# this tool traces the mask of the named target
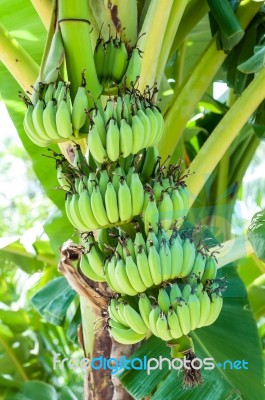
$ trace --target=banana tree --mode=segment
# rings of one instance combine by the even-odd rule
[[[262,351],[255,319],[249,307],[245,288],[237,273],[237,259],[254,254],[254,250],[246,238],[232,238],[232,215],[242,180],[260,142],[264,128],[264,93],[262,89],[265,77],[264,60],[264,4],[258,1],[196,0],[97,1],[81,0],[75,4],[68,0],[33,0],[27,5],[17,0],[11,3],[2,1],[0,31],[1,93],[23,144],[32,159],[33,168],[47,195],[58,208],[58,213],[45,223],[45,229],[58,258],[60,271],[79,295],[82,323],[79,332],[79,342],[86,356],[119,359],[124,355],[139,359],[145,357],[183,357],[183,353],[194,356],[194,347],[199,358],[213,357],[218,364],[228,360],[247,360],[250,369],[227,370],[221,364],[212,371],[203,371],[203,384],[200,374],[184,372],[184,381],[192,387],[184,391],[176,372],[164,367],[146,375],[145,371],[125,370],[117,376],[108,369],[91,370],[85,377],[85,399],[176,398],[201,398],[205,399],[236,398],[262,398]],[[224,295],[224,305],[220,317],[212,326],[193,331],[182,341],[170,342],[172,352],[159,337],[152,336],[140,344],[122,345],[109,336],[106,312],[114,291],[122,294],[134,295],[125,289],[125,279],[120,293],[116,288],[110,277],[111,291],[106,285],[104,275],[92,273],[82,254],[83,246],[68,240],[75,227],[80,231],[96,231],[98,227],[121,226],[129,237],[134,237],[133,224],[147,237],[150,223],[156,225],[143,207],[128,215],[129,202],[124,201],[117,218],[114,213],[115,202],[104,222],[104,205],[100,208],[100,185],[96,186],[94,200],[90,205],[103,222],[95,220],[86,225],[71,212],[78,184],[83,191],[83,181],[79,175],[81,165],[83,175],[96,172],[102,164],[116,164],[117,159],[124,169],[132,167],[141,178],[134,197],[140,202],[142,182],[146,184],[145,196],[150,204],[155,203],[154,174],[165,177],[164,171],[171,171],[177,178],[161,191],[161,205],[175,185],[183,201],[184,213],[175,217],[178,221],[173,231],[181,232],[181,240],[187,243],[189,256],[201,247],[218,260],[218,282],[228,281],[228,288]],[[116,234],[99,231],[94,233],[99,242],[107,244],[106,255],[110,256]],[[214,99],[213,88],[216,81],[226,82],[229,87],[225,101]],[[108,134],[100,136],[100,118],[109,116],[106,121]],[[98,246],[86,235],[88,255]],[[166,229],[168,215],[159,221],[164,229],[170,230],[173,220]],[[136,129],[133,125],[144,109],[146,114]],[[114,170],[105,167],[106,186]],[[58,186],[57,177],[65,192],[74,191],[71,196],[53,188]],[[150,124],[149,137],[142,138],[145,124]],[[117,171],[119,187],[125,188],[124,180]],[[14,13],[14,4],[22,10],[23,16]],[[138,132],[137,139],[130,137],[131,131]],[[27,105],[27,110],[17,94],[21,89],[20,96]],[[43,121],[49,128],[47,137]],[[113,103],[117,111],[113,119]],[[169,279],[158,280],[156,286]],[[198,243],[194,249],[194,234]],[[45,146],[49,147],[44,159]],[[161,243],[166,243],[168,239],[164,237]],[[153,290],[151,297],[158,294]]]

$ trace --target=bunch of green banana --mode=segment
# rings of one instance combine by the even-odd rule
[[[85,111],[88,107],[88,100],[84,78],[82,78],[82,84],[78,89],[72,104],[69,92],[69,83],[59,81],[56,83],[52,83],[41,85],[41,89],[38,93],[38,98],[35,105],[28,101],[26,103],[28,107],[24,119],[24,129],[31,141],[38,145],[43,147],[55,143],[62,142],[66,140],[78,138],[80,130],[83,128],[87,120],[87,116]]]
[[[141,69],[141,52],[136,46],[128,52],[126,44],[122,40],[121,38],[114,38],[110,37],[108,41],[104,42],[103,38],[99,35],[95,49],[94,56],[95,64],[99,81],[104,87],[106,94],[109,94],[111,89],[117,90],[118,84],[121,88],[126,82],[127,87],[131,87],[131,82],[134,84],[139,76]]]
[[[214,289],[207,291],[200,285],[195,289],[188,284],[180,286],[176,283],[166,287],[161,286],[156,294],[149,295],[145,293],[141,293],[138,298],[138,304],[126,296],[117,299],[111,299],[108,309],[109,318],[108,323],[112,337],[120,343],[129,344],[138,342],[149,336],[151,333],[165,341],[176,339],[188,334],[197,328],[209,325],[215,322],[221,312],[223,301],[222,294],[223,288],[218,283],[214,283]],[[151,303],[150,298],[152,299],[153,303]]]
[[[168,282],[178,279],[188,278],[189,283],[193,286],[201,281],[204,284],[216,278],[217,265],[214,257],[197,251],[194,242],[188,237],[182,239],[177,230],[166,232],[160,228],[156,235],[154,230],[150,227],[146,238],[139,230],[136,234],[134,240],[126,235],[120,230],[118,238],[119,242],[106,262],[105,267],[107,282],[114,292],[131,296],[144,292],[148,289],[164,282]]]
[[[82,232],[91,231],[98,228],[116,225],[130,221],[133,217],[141,214],[144,200],[144,190],[138,174],[133,170],[130,176],[123,174],[120,167],[117,167],[113,174],[109,174],[108,170],[104,169],[100,170],[98,174],[91,172],[85,175],[81,175],[75,179],[71,189],[67,193],[65,204],[67,216],[74,227]]]
[[[163,133],[164,125],[164,121],[162,115],[159,110],[148,97],[139,94],[135,89],[131,91],[127,90],[124,94],[120,93],[118,97],[113,97],[108,99],[103,113],[96,109],[92,111],[91,121],[88,133],[88,148],[95,160],[99,163],[108,163],[117,161],[121,157],[126,158],[132,154],[137,154],[140,150],[153,146],[158,143]]]

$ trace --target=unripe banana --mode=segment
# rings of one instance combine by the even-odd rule
[[[183,264],[181,272],[179,275],[179,277],[185,277],[189,275],[192,270],[194,263],[196,254],[196,250],[194,245],[192,241],[188,238],[187,237],[184,241],[183,248]]]
[[[162,281],[162,271],[159,254],[158,253],[154,245],[151,245],[151,247],[149,249],[148,259],[150,271],[154,284],[157,285],[161,283]]]
[[[194,277],[198,277],[201,281],[203,275],[206,263],[206,256],[204,256],[201,252],[197,252],[197,253],[193,267],[192,272],[190,272],[196,276]]]
[[[206,291],[202,291],[201,293],[196,293],[200,302],[200,320],[197,326],[199,328],[204,326],[208,319],[210,314],[211,304],[210,299]]]
[[[105,278],[96,274],[94,270],[92,268],[86,256],[87,255],[82,255],[81,258],[80,264],[80,268],[83,274],[88,278],[94,281],[103,282],[105,281]]]
[[[157,305],[155,305],[152,309],[149,315],[149,326],[151,331],[155,336],[160,337],[156,327],[157,321],[161,312],[161,310],[159,306]]]
[[[87,110],[88,106],[88,100],[86,91],[85,82],[84,83],[84,87],[83,85],[79,87],[75,96],[73,104],[72,113],[72,123],[74,131],[74,134],[78,134],[79,130],[82,128],[85,123],[87,119],[86,113],[85,110]]]
[[[162,227],[165,231],[169,230],[172,224],[173,220],[173,204],[171,200],[170,196],[165,190],[162,194],[162,197],[160,201],[158,206],[159,216],[159,221]]]
[[[34,127],[37,132],[40,139],[45,141],[49,140],[43,123],[43,115],[44,107],[45,105],[43,100],[38,100],[33,110],[32,115],[32,119]]]
[[[89,194],[87,190],[83,190],[81,194],[80,195],[78,204],[80,213],[82,217],[82,218],[86,225],[88,230],[92,230],[97,229],[99,225],[95,218],[93,213],[92,211],[90,198]]]
[[[112,183],[113,183],[114,188],[116,192],[117,194],[119,189],[120,183],[120,179],[123,178],[125,179],[125,175],[126,175],[122,167],[118,166],[119,167],[116,167],[113,173]]]
[[[146,244],[147,244],[147,252],[149,252],[150,247],[154,245],[157,251],[159,252],[159,249],[160,245],[157,236],[152,228],[153,227],[150,227],[148,232]]]
[[[223,303],[223,299],[222,296],[221,296],[215,292],[214,292],[211,297],[211,302],[209,315],[207,320],[205,321],[204,326],[206,326],[210,325],[214,323],[218,317],[221,311]]]
[[[110,221],[108,219],[103,200],[100,191],[98,184],[94,189],[92,193],[90,201],[91,201],[91,206],[93,214],[95,218],[99,225],[100,226],[102,226],[109,225]]]
[[[163,287],[159,289],[158,300],[158,304],[162,311],[167,314],[168,311],[171,303],[170,298],[165,288],[163,288]]]
[[[47,105],[43,112],[43,124],[48,137],[47,139],[57,140],[61,138],[60,137],[57,130],[56,121],[56,108],[53,100],[50,100],[47,104]]]
[[[145,334],[139,334],[130,328],[125,329],[121,329],[112,327],[110,329],[110,333],[114,340],[115,340],[119,343],[127,345],[132,344],[138,343],[139,342],[145,338]]]
[[[98,108],[97,108],[93,110],[92,115],[92,120],[95,125],[99,136],[102,144],[105,149],[106,147],[106,129],[104,120]]]
[[[47,105],[49,101],[53,100],[54,95],[55,83],[52,83],[48,84],[44,97],[44,100],[46,104]]]
[[[107,161],[108,157],[107,153],[103,145],[96,126],[94,123],[91,128],[90,126],[88,137],[88,146],[89,150],[96,161],[102,164]]]
[[[173,221],[177,220],[184,217],[185,213],[184,209],[184,205],[183,200],[178,190],[179,189],[173,189],[171,196],[171,198],[173,206]]]
[[[138,305],[140,314],[145,324],[148,328],[150,327],[149,320],[149,316],[152,308],[151,303],[149,299],[145,293],[141,293],[139,296],[139,298]]]
[[[173,338],[170,332],[168,325],[167,319],[164,313],[162,311],[159,316],[157,320],[156,327],[157,333],[158,333],[160,338],[166,341],[172,340]]]
[[[140,334],[146,334],[148,329],[139,313],[132,308],[127,302],[124,306],[124,315],[127,322],[132,329],[136,332]]]
[[[182,293],[177,283],[175,283],[171,285],[170,292],[170,300],[173,307],[176,311],[177,305],[177,299],[181,298],[182,297]]]
[[[116,265],[117,261],[116,256],[113,256],[111,259],[106,261],[104,269],[106,280],[108,284],[114,292],[124,294],[126,294],[120,286],[116,278],[115,269],[116,271]]]
[[[124,42],[120,41],[116,51],[115,56],[113,63],[112,72],[113,80],[118,83],[121,81],[126,71],[128,63],[128,55],[126,47]]]
[[[96,45],[94,55],[95,64],[98,77],[98,78],[101,83],[103,76],[103,71],[105,64],[105,49],[103,41],[101,38],[99,38]]]
[[[68,192],[70,191],[70,183],[66,176],[64,168],[62,162],[58,162],[56,165],[57,175],[57,179],[59,184],[62,188],[64,190]]]
[[[133,115],[132,118],[132,140],[132,154],[136,154],[137,153],[143,148],[144,138],[144,127],[138,115]]]
[[[170,308],[167,317],[167,319],[170,332],[173,338],[176,339],[182,336],[183,336],[183,332],[182,332],[180,324],[179,319],[174,309]]]
[[[109,120],[114,118],[114,112],[115,106],[114,102],[111,98],[107,100],[106,105],[104,111],[104,116],[106,126],[108,124]]]
[[[159,128],[157,118],[156,116],[150,107],[146,107],[148,108],[145,108],[145,113],[148,118],[149,118],[150,128],[150,134],[149,141],[146,142],[146,147],[153,146],[158,136],[158,132]]]
[[[127,69],[126,70],[125,75],[123,80],[126,84],[127,87],[131,87],[135,82],[138,76],[140,76],[141,68],[141,56],[140,51],[139,49],[135,47],[132,51],[131,57],[130,57]]]
[[[186,302],[187,302],[190,296],[192,291],[192,287],[188,284],[185,284],[182,290],[182,296],[181,296],[185,301]]]
[[[61,100],[57,107],[56,116],[56,125],[59,136],[66,139],[70,138],[73,132],[72,127],[71,119],[71,115],[68,108],[66,100],[62,99],[64,100]]]
[[[136,256],[134,246],[134,244],[131,238],[130,237],[126,237],[125,243],[125,247],[123,247],[123,255],[125,259],[128,253],[132,256],[132,257],[135,262],[136,262]]]
[[[147,206],[143,216],[144,218],[145,233],[148,234],[148,233],[150,226],[151,226],[155,234],[157,234],[158,231],[159,215],[158,209],[154,198],[152,196]]]
[[[197,327],[200,321],[200,302],[196,294],[192,293],[191,293],[188,299],[187,304],[189,309],[191,326],[191,330],[195,330]]]
[[[117,195],[113,185],[112,182],[108,182],[107,187],[107,189],[105,195],[105,204],[107,216],[111,224],[112,223],[113,224],[118,222],[120,217],[119,216],[119,212]]]
[[[120,179],[120,181],[118,193],[118,201],[120,220],[123,221],[127,221],[131,219],[133,215],[132,214],[132,202],[131,193],[129,188],[125,180],[126,179]]]
[[[183,207],[184,205],[183,212],[185,216],[188,212],[189,208],[189,197],[186,186],[179,186],[178,191],[179,189],[179,194],[181,195],[183,202]]]
[[[138,110],[137,112],[137,116],[139,117],[143,125],[144,129],[144,138],[142,146],[144,148],[146,148],[148,143],[149,143],[151,134],[151,125],[149,119],[143,110]]]
[[[160,140],[163,134],[164,130],[164,121],[163,117],[161,113],[157,108],[158,107],[153,107],[153,112],[155,115],[157,119],[158,123],[158,130],[157,135],[155,139],[154,144],[157,144]]]
[[[136,255],[138,269],[140,276],[144,284],[147,288],[152,286],[154,285],[154,281],[153,281],[149,266],[149,264],[147,256],[141,244],[139,248],[138,247],[137,257]]]
[[[99,182],[99,187],[101,194],[104,199],[106,191],[107,190],[107,186],[109,179],[108,171],[105,169],[101,169],[100,171]]]
[[[183,247],[178,239],[178,237],[172,237],[170,240],[171,261],[171,279],[173,279],[179,276],[182,270],[183,266]]]
[[[133,288],[128,278],[124,261],[122,258],[119,258],[116,265],[115,272],[115,277],[118,284],[127,295],[131,296],[135,296],[137,293],[137,291],[133,289]]]
[[[137,253],[139,249],[140,248],[144,250],[146,253],[147,248],[146,247],[146,242],[143,236],[142,232],[138,231],[137,231],[135,236],[134,243],[135,253]]]
[[[160,181],[156,181],[154,184],[153,189],[154,195],[157,202],[161,197],[162,195],[162,193],[164,189]]]
[[[91,266],[91,267],[97,275],[101,277],[105,280],[104,270],[105,256],[103,252],[101,251],[96,243],[92,244],[89,251],[87,254],[88,261]]]
[[[157,147],[149,147],[148,149],[147,147],[143,166],[141,172],[141,177],[142,181],[148,181],[154,172],[155,166],[156,166],[159,155],[159,153]]]
[[[129,280],[134,290],[135,290],[139,293],[145,292],[147,288],[144,284],[139,273],[137,266],[133,259],[131,255],[127,255],[125,260],[126,268],[126,272]]]
[[[25,131],[30,140],[35,144],[41,147],[43,147],[47,145],[47,141],[42,139],[39,135],[33,123],[32,116],[34,108],[33,105],[28,105],[28,107],[24,118],[23,125]]]
[[[177,307],[176,311],[179,319],[181,329],[184,335],[186,335],[190,332],[191,328],[190,316],[189,309],[187,305],[184,300],[180,300]]]
[[[72,197],[69,208],[69,211],[71,215],[71,217],[75,222],[75,227],[79,230],[85,232],[88,230],[88,229],[85,223],[84,222],[79,210],[79,194],[76,193],[72,195]]]
[[[207,280],[211,280],[215,278],[217,273],[217,264],[215,258],[211,256],[212,257],[208,257],[206,261],[204,272],[201,279],[201,280],[204,286]]]
[[[121,155],[125,158],[129,156],[132,152],[133,144],[133,134],[131,126],[127,123],[127,121],[123,118],[120,123],[120,131],[119,129],[120,135],[120,149]]]
[[[116,299],[111,299],[108,306],[108,311],[110,318],[111,318],[120,323],[123,324],[123,320],[121,318],[117,310],[117,303]]]
[[[132,203],[132,215],[135,216],[140,215],[142,211],[144,200],[144,189],[139,177],[139,175],[135,172],[134,172],[131,177],[131,182],[130,187]]]
[[[114,162],[117,161],[120,155],[120,137],[119,128],[117,122],[113,117],[109,121],[107,128],[106,142],[106,146],[107,154],[109,159]]]
[[[162,239],[160,246],[159,253],[161,266],[162,272],[162,278],[164,283],[170,279],[171,279],[172,272],[171,267],[172,262],[171,257],[171,253],[170,249],[168,245],[168,241],[167,241],[164,239]]]

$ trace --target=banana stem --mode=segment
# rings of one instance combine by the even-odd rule
[[[239,259],[254,253],[253,247],[249,241],[246,236],[243,236],[238,238],[232,239],[222,243],[222,247],[211,248],[212,252],[216,250],[216,256],[218,263],[218,269],[226,265]]]
[[[165,34],[161,50],[157,68],[156,78],[159,86],[161,81],[165,67],[173,41],[180,23],[183,14],[189,0],[181,0],[173,2],[173,3]]]
[[[138,42],[138,46],[143,53],[141,69],[141,73],[139,81],[139,89],[144,90],[147,85],[153,86],[154,82],[155,82],[157,66],[161,55],[161,49],[169,18],[173,3],[173,0],[152,0],[148,9],[140,34],[140,38]]]
[[[74,8],[71,0],[58,0],[58,20],[62,35],[65,49],[66,62],[68,74],[68,79],[70,80],[71,84],[70,88],[73,99],[81,81],[81,73],[85,68],[85,77],[88,89],[91,93],[96,102],[102,91],[102,88],[98,80],[97,74],[94,61],[93,53],[90,36],[91,27],[90,25],[88,4],[87,0],[80,0],[76,2]]]
[[[18,83],[24,91],[32,91],[31,85],[36,81],[39,71],[39,67],[37,64],[26,51],[6,29],[0,24],[0,60],[5,66],[13,76]]]
[[[229,147],[240,131],[240,130],[259,105],[264,100],[265,94],[264,88],[265,74],[265,68],[264,68],[249,85],[223,118],[214,130],[207,141],[204,144],[197,155],[192,162],[190,166],[190,170],[198,173],[191,175],[187,178],[187,184],[190,190],[193,195],[190,199],[190,207],[211,174]]]
[[[183,85],[177,97],[167,113],[165,119],[165,131],[158,147],[163,161],[171,152],[171,155],[181,136],[186,124],[190,117],[198,101],[199,101],[227,56],[223,51],[217,50],[216,45],[216,38],[214,37],[199,61]],[[244,29],[252,19],[259,9],[258,3],[248,0],[240,4],[237,15],[239,21]]]
[[[33,6],[38,14],[46,30],[48,30],[50,22],[51,15],[52,9],[52,5],[53,1],[51,0],[31,0],[31,2]]]

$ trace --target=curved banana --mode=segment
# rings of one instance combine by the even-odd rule
[[[203,327],[208,319],[210,314],[211,304],[210,299],[206,291],[204,291],[195,294],[197,295],[200,302],[200,320],[197,326],[198,328]]]
[[[168,245],[168,241],[164,239],[161,240],[159,252],[161,266],[162,272],[162,278],[164,283],[170,279],[171,279],[172,273],[171,266],[172,262],[171,257],[171,253],[170,249]]]
[[[216,279],[215,278],[217,273],[217,263],[214,257],[211,256],[207,258],[204,271],[202,276],[201,279],[201,280],[204,286],[206,282],[208,280]]]
[[[56,121],[56,107],[53,100],[51,100],[47,103],[46,107],[43,112],[43,124],[46,132],[49,139],[54,140],[58,140],[61,138],[60,137],[57,130]]]
[[[149,249],[148,259],[150,272],[151,274],[152,279],[155,285],[157,285],[161,283],[163,279],[162,278],[162,271],[159,254],[158,253],[154,245],[151,245]]]
[[[98,185],[94,187],[90,200],[91,204],[91,207],[94,217],[100,226],[110,225],[110,221],[108,219],[104,204],[103,199],[100,192],[99,186]]]
[[[187,305],[184,300],[180,300],[176,309],[177,315],[179,319],[181,329],[184,335],[186,335],[190,332],[191,328],[190,316],[189,309]]]
[[[183,266],[183,247],[179,241],[177,236],[173,236],[170,240],[171,261],[171,279],[177,278],[180,274],[182,270]]]
[[[187,304],[189,309],[191,326],[191,330],[195,330],[197,327],[200,321],[200,302],[196,294],[192,293],[191,293],[188,299]]]
[[[149,320],[149,316],[152,308],[151,303],[148,297],[145,293],[141,293],[139,296],[139,298],[138,305],[140,314],[145,324],[149,329],[150,327]]]
[[[149,315],[149,326],[151,331],[155,336],[160,337],[159,333],[157,331],[156,324],[157,326],[157,321],[161,312],[161,310],[159,306],[158,305],[154,305]]]
[[[137,256],[136,255],[138,269],[139,273],[144,285],[148,288],[154,285],[154,280],[153,282],[152,276],[150,271],[148,259],[143,247],[140,246],[138,249]]]
[[[142,211],[144,200],[144,189],[142,184],[138,173],[134,172],[131,177],[131,182],[130,187],[132,203],[132,215],[135,216],[140,215]]]
[[[133,330],[131,328],[123,329],[121,329],[112,327],[108,329],[110,329],[110,333],[114,340],[115,340],[119,343],[127,345],[130,344],[134,344],[139,342],[145,338],[145,334],[141,334],[137,333]]]
[[[159,213],[154,197],[151,196],[151,197],[145,210],[143,214],[144,220],[145,232],[147,236],[149,231],[150,225],[156,235],[158,233]]]
[[[222,296],[215,292],[214,292],[211,297],[211,301],[210,310],[208,318],[204,323],[204,326],[207,326],[213,324],[219,316],[220,313],[222,308],[223,303],[223,299]]]
[[[87,230],[91,230],[91,231],[98,228],[100,226],[99,225],[93,214],[91,205],[91,201],[88,190],[83,190],[80,195],[78,203],[79,209],[81,216],[87,227]]]
[[[126,273],[131,284],[134,290],[138,292],[139,293],[145,292],[147,288],[144,284],[139,273],[137,266],[133,259],[131,255],[127,255],[125,260],[126,272]]]
[[[160,338],[166,341],[172,340],[173,338],[171,334],[169,329],[168,324],[167,318],[163,312],[161,312],[157,320],[156,327],[157,332]]]
[[[133,288],[128,278],[126,271],[125,263],[123,259],[121,258],[119,258],[116,264],[115,273],[115,277],[118,284],[125,293],[130,296],[133,296],[137,294],[137,291],[133,289]]]
[[[132,154],[136,154],[137,153],[143,148],[144,138],[144,128],[143,124],[140,119],[138,115],[136,115],[136,114],[132,116],[132,126],[131,124],[132,130]]]
[[[79,131],[83,126],[87,120],[87,116],[85,110],[89,109],[88,108],[88,99],[86,91],[86,85],[85,80],[83,83],[78,89],[74,99],[72,110],[72,116],[71,114],[72,123],[75,135],[78,135]]]
[[[96,124],[93,124],[91,128],[90,126],[88,137],[88,147],[93,157],[97,162],[102,164],[107,161],[108,157],[106,150],[104,147],[99,134]]]
[[[165,288],[161,287],[159,290],[158,297],[157,302],[158,300],[158,304],[162,311],[167,314],[168,311],[171,304],[170,298]]]
[[[159,222],[165,231],[169,230],[172,224],[173,220],[173,204],[169,194],[165,191],[162,193],[162,197],[160,201],[158,206],[159,216]]]
[[[65,99],[62,99],[58,104],[56,114],[56,125],[59,136],[63,138],[67,139],[72,135],[73,131],[71,120],[71,115],[69,111],[67,103]]]
[[[120,131],[119,129],[120,137],[120,149],[121,155],[125,158],[129,156],[132,152],[133,144],[133,134],[131,126],[130,126],[124,118],[122,118],[120,124]]]
[[[80,268],[83,274],[88,278],[94,281],[102,282],[106,281],[104,280],[106,279],[96,274],[94,270],[92,268],[86,256],[87,255],[82,255],[81,258],[80,264]]]
[[[184,241],[183,248],[183,264],[181,272],[179,275],[179,277],[185,277],[189,275],[192,270],[194,263],[196,254],[196,250],[194,245],[192,241],[188,238],[187,237]]]
[[[120,155],[120,135],[119,128],[117,122],[113,117],[109,121],[107,128],[106,141],[106,148],[107,154],[109,159],[114,162],[117,161]]]
[[[131,219],[133,215],[132,212],[132,202],[131,193],[125,179],[120,179],[119,185],[118,196],[119,215],[121,221],[127,221]]]
[[[174,309],[170,308],[168,313],[167,316],[167,320],[170,332],[170,333],[174,339],[176,339],[184,335],[180,325],[179,319]]]
[[[105,204],[107,216],[111,224],[112,223],[113,224],[118,222],[120,218],[119,216],[119,212],[117,194],[112,183],[113,182],[108,182],[107,185],[107,189],[105,195]]]
[[[139,313],[132,308],[128,303],[125,303],[124,308],[124,316],[129,326],[136,332],[140,334],[146,334],[148,329]]]

